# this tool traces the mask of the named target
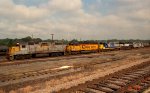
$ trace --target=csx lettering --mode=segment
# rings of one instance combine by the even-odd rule
[[[83,49],[88,48],[90,48],[90,46],[87,46],[83,45],[82,47]]]
[[[87,48],[91,49],[89,48],[96,48],[96,46],[90,46],[82,45],[83,50],[84,49]]]
[[[96,46],[91,46],[91,48],[96,48]]]

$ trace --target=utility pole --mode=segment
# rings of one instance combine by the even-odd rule
[[[52,38],[52,42],[53,42],[53,38],[54,34],[51,34]]]
[[[33,33],[31,36],[32,40],[33,40]]]
[[[81,39],[80,37],[80,41],[83,41]]]
[[[32,33],[31,39],[32,38],[31,42],[33,42],[33,45],[35,43],[33,37],[34,37]]]

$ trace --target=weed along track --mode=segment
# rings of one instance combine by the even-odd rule
[[[59,91],[59,93],[141,93],[150,86],[150,62],[148,62],[137,66],[131,67],[131,68],[120,71],[113,74],[111,74],[102,78],[97,79],[92,81],[87,82],[71,88],[69,89]]]

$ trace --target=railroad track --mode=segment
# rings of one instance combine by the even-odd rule
[[[77,67],[65,66],[67,67],[53,68],[46,69],[35,71],[26,72],[22,73],[18,73],[10,75],[0,75],[1,76],[0,79],[0,89],[4,90],[6,93],[10,91],[11,90],[23,87],[27,85],[30,85],[35,84],[40,82],[44,82],[51,79],[64,76],[77,73],[83,71],[84,69],[85,68]]]
[[[89,65],[72,66],[56,68],[42,69],[34,71],[25,72],[21,73],[16,73],[5,75],[1,74],[0,77],[0,89],[5,89],[3,90],[9,91],[15,88],[19,88],[24,86],[27,85],[34,84],[33,82],[39,83],[39,81],[44,81],[49,80],[55,77],[55,78],[60,76],[61,77],[66,75],[69,74],[69,75],[77,73],[84,71],[88,71],[90,68],[90,71],[92,66],[101,65],[105,65],[112,64],[113,61],[121,60],[119,59],[112,59],[112,60],[101,62],[94,62]],[[23,86],[20,86],[21,85]]]
[[[0,83],[8,82],[12,80],[15,80],[25,78],[36,76],[38,76],[48,74],[54,74],[62,71],[65,70],[74,69],[78,71],[77,69],[81,69],[79,70],[84,69],[85,70],[86,69],[90,69],[90,67],[97,65],[102,65],[103,63],[103,65],[107,64],[105,65],[112,64],[112,62],[122,59],[120,58],[116,58],[118,59],[113,59],[108,61],[98,62],[89,63],[88,65],[82,64],[84,65],[68,66],[64,67],[64,68],[63,70],[63,67],[55,68],[39,69],[41,70],[32,71],[16,73],[5,75],[1,74],[0,77]]]
[[[101,55],[100,52],[98,55],[94,55],[98,53],[95,53],[93,54],[89,53],[88,54],[84,54],[72,55],[63,56],[53,57],[49,57],[51,58],[47,57],[43,58],[45,59],[41,58],[35,58],[29,59],[19,60],[9,61],[5,59],[6,60],[0,60],[0,66],[5,66],[14,65],[27,64],[34,63],[39,61],[43,62],[48,61],[58,61],[64,59],[72,59],[81,58],[85,58],[92,57],[90,58],[95,57],[97,57]],[[107,55],[112,55],[113,57],[113,54],[108,54],[110,53],[106,54]],[[122,51],[127,51],[125,50],[119,50]],[[110,50],[109,52],[111,52]]]
[[[150,65],[148,64],[146,65],[138,66],[133,68],[133,67],[127,70],[120,71],[114,74],[109,75],[103,78],[99,78],[99,79],[87,82],[84,84],[79,85],[75,87],[73,87],[69,89],[62,90],[58,93],[141,93],[150,86]]]
[[[48,58],[43,58],[45,59],[41,58],[29,59],[22,60],[8,61],[2,62],[1,61],[0,66],[4,66],[17,65],[26,64],[35,63],[41,61],[39,62],[52,61],[56,61],[68,59],[84,58],[88,58],[97,57],[101,55],[102,54],[97,55],[93,54],[91,55],[89,55],[85,54],[87,55],[79,54],[81,55],[77,55],[65,56],[58,57]]]
[[[92,68],[92,66],[102,65],[102,64],[107,66],[108,64],[110,65],[116,61],[121,59],[125,56],[121,56],[121,58],[118,58],[114,57],[115,55],[113,53],[110,55],[114,56],[112,57],[116,59],[114,59],[107,61],[106,60],[103,62],[92,62],[86,66],[85,67],[82,63],[79,67],[78,65],[74,67],[71,67],[67,69],[51,69],[53,68],[45,69],[40,69],[35,71],[35,70],[33,71],[21,73],[17,73],[14,75],[15,74],[10,75],[12,74],[7,75],[3,76],[5,75],[0,75],[0,89],[4,89],[4,90],[8,91],[12,89],[13,90],[15,86],[15,89],[18,88],[37,83],[48,81],[52,79],[61,76],[59,77],[66,76],[72,74],[78,73],[79,72],[84,71],[90,67]],[[94,55],[96,54],[92,55],[72,56],[70,58],[66,57],[66,59],[83,58],[94,58],[99,56],[101,55]],[[58,58],[54,59],[56,58],[51,59],[55,61],[64,59],[64,57],[63,59],[61,56],[59,60],[59,56]],[[48,59],[43,59],[43,60],[50,61],[50,59],[46,60]],[[7,68],[7,64],[6,66],[3,67]],[[19,63],[18,66],[20,65]],[[44,62],[46,61],[42,61]],[[17,65],[16,63],[15,65]]]

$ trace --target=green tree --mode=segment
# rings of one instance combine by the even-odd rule
[[[29,36],[26,37],[21,39],[22,41],[27,42],[31,41],[33,39]]]

